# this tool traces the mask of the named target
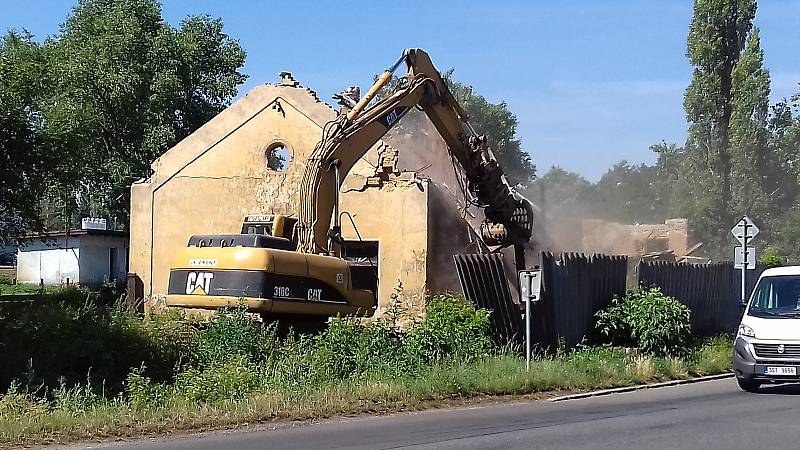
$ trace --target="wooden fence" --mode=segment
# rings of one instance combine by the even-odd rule
[[[643,287],[656,286],[661,288],[664,293],[677,299],[689,307],[692,313],[692,330],[694,335],[707,336],[736,332],[741,315],[740,299],[741,281],[740,271],[734,268],[732,263],[694,264],[667,262],[655,262],[641,261],[637,267],[639,285]],[[759,266],[754,270],[748,270],[746,274],[746,292],[748,297],[764,267]]]
[[[532,307],[532,340],[541,347],[554,349],[560,346],[572,348],[590,334],[594,324],[594,314],[609,304],[614,295],[623,294],[626,286],[627,258],[619,256],[543,253],[542,258],[542,299]],[[464,295],[479,307],[492,311],[491,322],[492,332],[496,340],[521,344],[524,338],[524,308],[511,295],[500,255],[455,255],[455,262]]]
[[[534,332],[537,342],[546,347],[561,346],[572,348],[591,334],[595,320],[594,316],[597,311],[608,306],[615,295],[623,295],[626,289],[627,257],[596,254],[589,255],[576,253],[554,254],[545,252],[542,256],[542,269],[543,273],[542,298],[532,314]]]
[[[543,253],[541,258],[542,284],[541,300],[532,307],[532,333],[534,342],[544,348],[573,347],[592,334],[596,312],[608,306],[615,295],[623,296],[626,290],[627,257],[596,254],[591,255],[572,253],[559,254]],[[731,263],[697,264],[641,261],[635,268],[639,286],[659,286],[664,293],[677,299],[689,307],[692,314],[692,331],[694,335],[707,336],[735,332],[741,316],[740,297],[740,273]],[[495,255],[460,255],[455,259],[466,297],[480,307],[492,310],[492,331],[497,339],[520,343],[524,335],[523,309],[516,298],[512,298],[503,270],[501,257]],[[764,267],[758,266],[756,270],[747,271],[746,290],[748,297]]]
[[[490,322],[491,332],[494,338],[498,343],[513,342],[519,344],[524,338],[524,325],[522,313],[519,303],[514,301],[506,276],[502,255],[498,254],[462,254],[453,256],[464,296],[478,307],[491,311]]]

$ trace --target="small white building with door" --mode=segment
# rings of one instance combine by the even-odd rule
[[[125,281],[128,265],[129,236],[127,232],[102,229],[82,229],[44,233],[25,236],[18,239],[19,247],[17,253],[17,282],[23,284],[42,284],[47,285],[78,284],[82,286],[97,287],[105,282],[114,281],[120,283]]]

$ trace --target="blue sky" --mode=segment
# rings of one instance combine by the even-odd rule
[[[491,101],[506,101],[519,120],[519,135],[542,174],[554,164],[596,180],[616,161],[653,162],[654,156],[647,147],[661,141],[683,143],[686,137],[686,125],[682,102],[683,92],[691,77],[691,69],[685,57],[686,35],[693,7],[690,0],[614,1],[530,1],[488,2],[452,1],[354,2],[164,0],[164,17],[174,25],[187,15],[206,13],[223,19],[228,33],[241,41],[248,54],[245,72],[251,75],[242,92],[259,83],[276,81],[278,72],[286,70],[325,99],[346,87],[358,83],[364,91],[376,74],[395,60],[406,46],[426,49],[441,70],[453,67],[458,80],[471,85]],[[799,91],[800,67],[796,54],[800,43],[800,0],[761,0],[756,20],[773,80],[773,101]],[[27,28],[39,38],[56,33],[75,2],[69,0],[1,0],[0,29]]]

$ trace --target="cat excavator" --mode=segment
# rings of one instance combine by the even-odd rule
[[[362,98],[353,98],[337,117],[324,126],[322,137],[307,161],[300,189],[297,216],[247,216],[241,234],[193,235],[187,246],[178,253],[170,270],[166,304],[171,306],[212,309],[244,303],[250,311],[260,313],[264,319],[319,322],[336,315],[372,316],[377,306],[377,268],[370,258],[344,258],[357,252],[342,236],[341,220],[346,213],[339,211],[339,192],[344,178],[356,162],[414,107],[425,113],[445,142],[452,158],[462,167],[469,203],[482,208],[485,218],[479,229],[484,245],[497,249],[513,247],[518,270],[524,268],[524,247],[531,239],[533,228],[533,209],[530,202],[510,187],[484,137],[475,132],[464,112],[426,52],[419,49],[407,49],[392,67],[385,70]],[[395,72],[404,62],[408,70],[389,95],[381,95],[393,81]]]

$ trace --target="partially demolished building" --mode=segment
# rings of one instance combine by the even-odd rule
[[[336,111],[287,73],[282,73],[280,83],[257,86],[216,117],[164,154],[152,164],[152,176],[132,185],[131,213],[130,271],[140,280],[146,298],[159,298],[166,290],[173,256],[179,248],[185,247],[191,234],[239,233],[246,215],[291,214],[297,201],[299,185],[307,158],[320,138],[323,126],[336,116]],[[422,123],[411,134],[402,128],[394,130],[368,152],[347,176],[342,187],[341,208],[349,213],[353,220],[343,220],[343,234],[346,239],[362,241],[363,257],[373,258],[379,266],[379,306],[384,307],[400,284],[406,297],[421,296],[425,293],[459,289],[451,255],[475,250],[474,232],[469,222],[471,212],[464,209],[464,196],[459,187],[459,178],[444,144],[425,117],[411,118]]]

